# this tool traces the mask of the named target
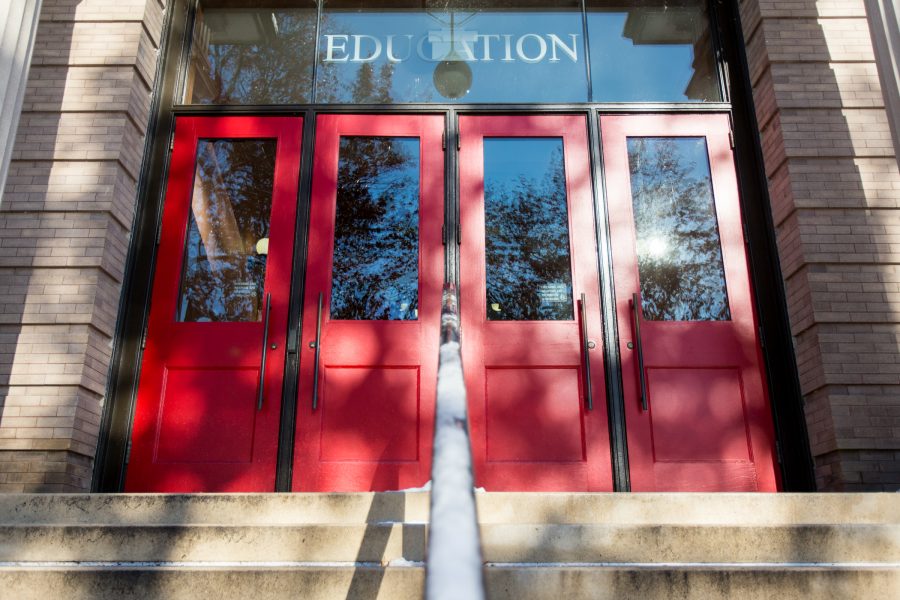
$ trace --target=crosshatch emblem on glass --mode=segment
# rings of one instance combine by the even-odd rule
[[[234,322],[259,321],[261,314],[260,307],[265,277],[274,177],[276,141],[268,139],[202,139],[198,141],[190,214],[185,246],[177,320],[193,322]]]
[[[713,194],[706,140],[701,137],[634,137],[627,140],[640,281],[644,317],[649,320],[672,321],[724,321],[730,319],[719,232]]]
[[[418,316],[419,200],[420,147],[418,138],[353,136],[340,138],[339,153],[330,314],[332,319],[357,320],[416,320]]]
[[[573,320],[573,310],[566,185],[562,138],[486,138],[484,142],[485,234],[487,320]]]

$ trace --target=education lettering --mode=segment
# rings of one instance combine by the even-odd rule
[[[549,34],[527,33],[519,35],[507,34],[482,34],[472,31],[461,31],[437,30],[417,38],[413,34],[389,35],[381,37],[365,34],[332,34],[324,35],[325,40],[323,61],[327,63],[361,63],[372,62],[384,57],[389,63],[401,63],[415,56],[424,61],[437,62],[448,60],[458,60],[468,62],[518,62],[531,63],[571,61],[578,62],[578,34]]]

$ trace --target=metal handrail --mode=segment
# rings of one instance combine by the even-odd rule
[[[429,528],[425,593],[426,600],[483,600],[485,595],[482,552],[475,504],[471,446],[469,436],[466,397],[460,348],[458,296],[455,284],[445,284],[443,294],[435,424],[432,465]]]

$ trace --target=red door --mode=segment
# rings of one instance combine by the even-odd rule
[[[469,404],[476,484],[490,490],[554,490],[587,491],[612,490],[612,483],[603,364],[596,242],[586,124],[584,116],[465,116],[460,118],[460,299],[463,360]]]
[[[394,490],[423,485],[429,478],[433,424],[443,260],[441,236],[444,200],[442,136],[445,121],[442,116],[322,115],[317,120],[307,271],[302,319],[303,337],[296,432],[293,490],[302,491],[343,491]]]
[[[290,117],[184,117],[177,120],[144,356],[141,371],[126,484],[126,491],[185,492],[274,491],[289,286],[300,156],[301,119]]]
[[[618,325],[626,406],[626,420],[632,490],[638,491],[775,491],[777,484],[771,414],[766,392],[749,278],[727,116],[606,116],[601,121],[612,242]]]

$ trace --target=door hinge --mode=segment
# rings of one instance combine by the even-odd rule
[[[461,227],[459,222],[457,222],[456,227],[456,239],[457,245],[461,245]]]
[[[170,150],[170,152],[174,150],[174,141],[175,143],[174,136],[170,139],[169,152]]]
[[[733,131],[730,130],[728,135],[729,137],[729,142],[731,150],[735,149],[735,142],[734,135]]]
[[[147,338],[148,324],[145,324],[144,328],[142,332],[141,337],[140,347],[142,350],[145,349],[146,345]]]
[[[442,245],[446,245],[447,243],[446,226],[442,224],[441,229],[441,233]]]
[[[446,151],[446,132],[442,132],[442,150]]]
[[[126,447],[125,456],[125,461],[124,459],[125,464],[129,464],[130,460],[130,456],[132,447],[132,440],[128,440]]]

